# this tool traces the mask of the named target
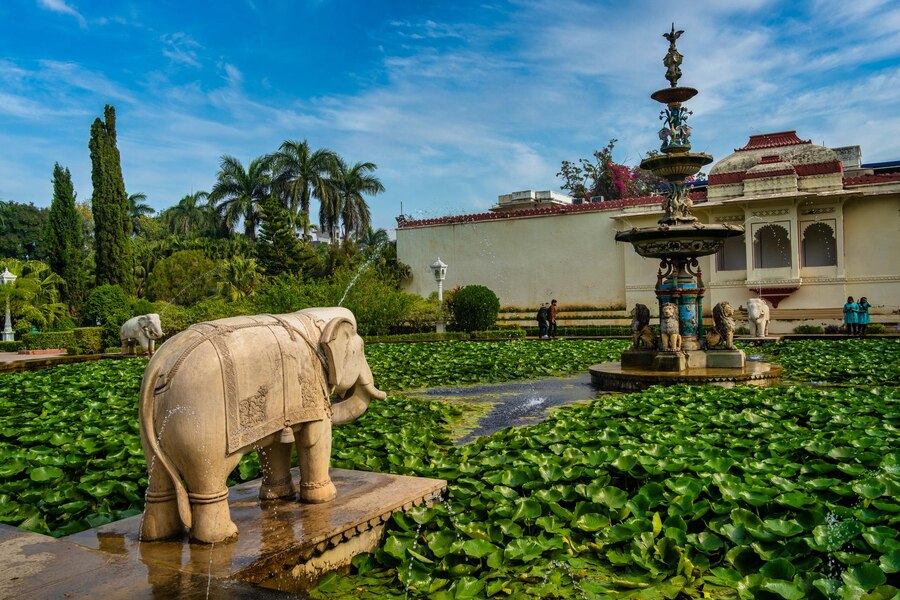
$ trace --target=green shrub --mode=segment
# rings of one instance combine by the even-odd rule
[[[102,285],[91,291],[84,306],[84,324],[88,326],[97,326],[103,328],[103,346],[112,346],[120,343],[120,331],[122,324],[133,316],[131,312],[131,302],[122,288],[117,285]]]
[[[750,332],[749,328],[745,327],[737,327],[734,332],[735,335],[748,335],[751,333]]]
[[[469,340],[471,335],[464,332],[450,332],[438,333],[433,331],[431,332],[425,332],[393,335],[371,336],[365,336],[365,343],[384,343],[425,342],[456,341]]]
[[[22,340],[25,347],[30,350],[51,349],[64,349],[77,346],[74,330],[62,332],[30,333],[22,335]]]
[[[866,331],[868,333],[875,334],[879,334],[886,333],[887,329],[884,324],[877,323],[873,323],[868,325]]]
[[[472,339],[481,340],[503,340],[524,339],[526,336],[526,331],[524,328],[512,327],[507,327],[500,329],[495,329],[483,331],[474,331],[471,335]]]
[[[454,325],[456,329],[467,332],[482,331],[492,329],[496,323],[499,310],[499,299],[493,291],[483,285],[470,285],[462,288],[455,293],[453,300]]]
[[[23,341],[18,340],[13,341],[0,341],[0,352],[15,352],[24,347]]]
[[[628,326],[559,326],[557,332],[557,336],[568,337],[613,337],[630,336],[632,332]],[[527,336],[539,336],[539,331],[537,327],[530,327],[526,328]]]
[[[74,333],[75,345],[79,354],[98,354],[103,348],[103,336],[104,332],[102,327],[84,327],[74,329]]]
[[[800,334],[824,334],[824,329],[822,326],[810,325],[799,325],[793,329],[793,333]]]

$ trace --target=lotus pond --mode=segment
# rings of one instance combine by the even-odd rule
[[[625,341],[558,341],[551,343],[521,341],[489,343],[373,344],[366,348],[378,384],[394,392],[355,423],[336,429],[334,465],[447,479],[450,491],[444,503],[395,516],[377,553],[356,557],[351,576],[328,576],[314,593],[317,597],[550,598],[640,597],[893,598],[900,582],[900,446],[900,343],[894,340],[784,342],[766,348],[792,379],[828,383],[829,387],[791,385],[769,388],[668,387],[627,395],[605,395],[587,405],[566,407],[535,427],[505,430],[456,448],[447,433],[462,411],[454,405],[415,398],[407,389],[530,378],[581,371],[593,363],[616,358]],[[145,360],[135,359],[63,366],[48,371],[0,376],[0,521],[52,535],[63,535],[140,512],[146,477],[136,418],[137,393]],[[235,480],[257,477],[258,465],[248,456],[234,475]]]

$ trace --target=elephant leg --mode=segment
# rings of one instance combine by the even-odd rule
[[[313,421],[302,424],[296,435],[296,443],[301,479],[299,496],[301,501],[307,503],[321,503],[330,501],[336,497],[336,489],[329,475],[330,458],[332,446],[332,424],[330,420],[326,419],[319,421]]]
[[[149,356],[152,357],[154,353],[155,347],[155,340],[151,339],[150,338],[148,347],[149,351]]]
[[[145,507],[140,528],[140,540],[149,541],[165,539],[182,536],[184,532],[184,528],[178,512],[175,490],[172,482],[168,474],[157,461],[151,459],[148,471],[148,486],[145,496]]]
[[[265,500],[271,500],[281,498],[294,497],[296,489],[293,483],[290,471],[290,457],[292,445],[288,443],[281,443],[276,440],[271,444],[257,449],[259,460],[263,475],[263,480],[260,487],[259,498]]]
[[[207,457],[206,465],[198,463],[182,470],[185,476],[192,513],[192,524],[190,535],[192,540],[204,543],[218,543],[234,537],[239,532],[231,519],[228,501],[229,491],[225,484],[227,476],[237,465],[242,455],[235,454],[225,458],[223,462],[216,465],[210,465]]]

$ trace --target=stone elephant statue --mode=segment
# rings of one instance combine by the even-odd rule
[[[333,425],[347,422],[365,413],[371,399],[383,400],[387,395],[375,387],[353,314],[345,308],[310,308],[290,314],[234,317],[196,324],[165,342],[149,362],[143,378],[140,395],[140,431],[149,474],[145,509],[140,534],[143,541],[180,536],[187,526],[192,540],[213,544],[238,534],[230,515],[226,478],[246,453],[257,449],[264,476],[259,494],[261,499],[294,498],[297,491],[289,471],[292,445],[296,446],[300,469],[299,499],[304,503],[330,502],[337,494],[329,475]],[[333,392],[339,399],[333,404],[330,399]]]
[[[747,308],[750,333],[751,337],[763,337],[768,336],[768,327],[770,319],[770,312],[768,304],[761,298],[748,299],[748,304]]]
[[[154,352],[155,341],[163,336],[159,314],[147,314],[131,318],[123,324],[120,330],[121,350],[122,354],[136,353],[135,345],[139,344],[143,352],[152,356]]]

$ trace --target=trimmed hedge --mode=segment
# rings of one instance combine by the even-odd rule
[[[103,348],[104,327],[84,327],[74,329],[75,344],[71,347],[67,348],[69,354],[99,354]]]
[[[559,326],[557,332],[557,336],[575,336],[604,337],[612,337],[631,336],[632,333],[630,327],[626,326]],[[526,328],[527,336],[539,336],[539,330],[535,327]]]
[[[22,339],[25,348],[30,350],[53,349],[65,349],[76,346],[76,341],[75,334],[73,330],[67,331],[23,334]]]
[[[13,341],[0,341],[0,352],[15,352],[23,348],[23,342],[19,340]]]
[[[385,343],[426,342],[485,340],[504,340],[523,339],[527,336],[525,330],[520,328],[506,328],[498,330],[477,331],[472,333],[460,332],[449,332],[441,333],[433,332],[376,336],[364,336],[365,343]]]

